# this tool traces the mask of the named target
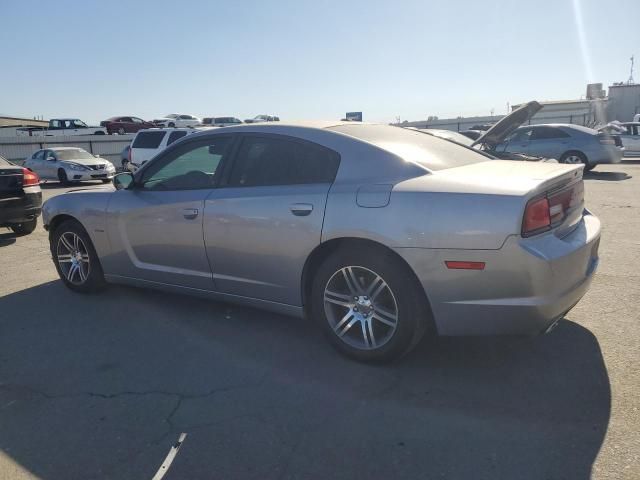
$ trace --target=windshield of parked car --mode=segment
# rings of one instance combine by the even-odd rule
[[[55,150],[56,155],[59,160],[75,160],[92,159],[95,157],[88,152],[82,149],[73,149],[71,150]]]
[[[388,151],[406,160],[417,163],[431,170],[439,170],[492,160],[483,154],[471,148],[465,147],[459,144],[417,131],[393,126],[354,123],[330,127],[331,130],[346,134],[368,142],[378,147]]]

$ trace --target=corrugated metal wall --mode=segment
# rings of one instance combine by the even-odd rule
[[[43,148],[52,147],[60,147],[65,146],[82,148],[94,154],[99,155],[109,160],[117,166],[120,166],[120,155],[122,151],[132,140],[135,134],[114,136],[104,135],[66,136],[52,137],[0,137],[0,155],[16,163],[21,163],[26,157],[31,155],[36,151]]]

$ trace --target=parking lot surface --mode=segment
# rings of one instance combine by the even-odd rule
[[[309,322],[236,306],[139,289],[111,286],[105,293],[89,296],[74,294],[60,283],[49,255],[47,233],[39,226],[34,234],[16,238],[7,229],[0,232],[0,479],[151,479],[182,432],[188,434],[165,479],[347,479],[360,478],[543,479],[640,479],[640,328],[640,160],[628,160],[621,165],[601,166],[585,176],[587,206],[602,219],[601,263],[590,291],[551,334],[533,338],[443,338],[422,343],[412,354],[391,366],[371,367],[339,357]],[[54,183],[43,187],[45,199],[66,191]]]

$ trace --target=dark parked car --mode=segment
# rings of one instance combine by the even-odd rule
[[[243,123],[242,121],[237,118],[233,117],[205,117],[202,121],[202,125],[213,126],[228,126],[239,125]]]
[[[125,116],[118,117],[112,117],[104,121],[99,124],[107,129],[108,134],[116,134],[136,133],[140,130],[155,127],[153,123],[145,121],[137,117]]]
[[[13,164],[0,156],[0,227],[7,227],[12,229],[16,234],[25,235],[33,232],[37,224],[37,217],[41,214],[42,196],[40,185],[40,180],[37,174],[25,168]]]

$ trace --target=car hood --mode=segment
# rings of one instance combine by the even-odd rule
[[[543,108],[541,104],[536,101],[532,101],[525,104],[500,120],[476,140],[474,141],[473,146],[485,144],[484,145],[492,148],[499,144],[509,135],[519,127],[533,117],[539,110]]]

